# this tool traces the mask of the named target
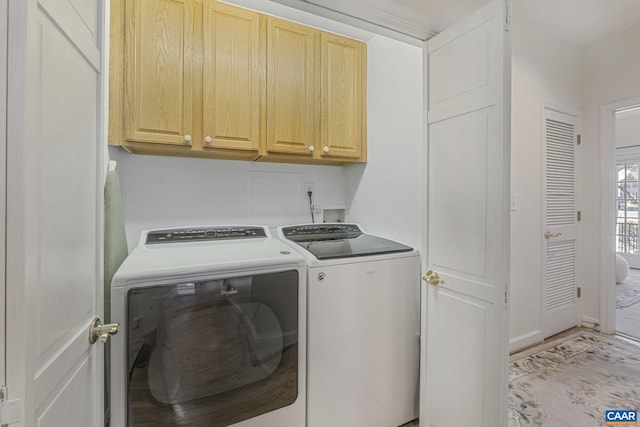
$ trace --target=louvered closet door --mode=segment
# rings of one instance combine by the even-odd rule
[[[543,222],[542,237],[544,254],[543,289],[543,336],[547,337],[580,324],[576,282],[577,228],[576,181],[577,164],[576,160],[578,116],[557,111],[544,106],[542,115],[543,121]]]

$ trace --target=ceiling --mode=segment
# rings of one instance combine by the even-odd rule
[[[520,17],[538,25],[541,29],[569,42],[579,46],[587,45],[627,29],[640,26],[640,0],[513,0],[514,17]]]
[[[613,34],[640,25],[640,0],[513,0],[513,20],[522,19],[537,25],[544,31],[576,45],[580,46],[589,44]],[[426,40],[460,19],[489,2],[489,0],[296,0],[336,12],[339,12],[421,40]]]

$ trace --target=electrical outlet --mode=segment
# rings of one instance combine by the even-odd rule
[[[308,192],[312,192],[312,194],[315,190],[315,186],[313,182],[305,182],[304,184],[304,188],[305,194],[308,194]]]

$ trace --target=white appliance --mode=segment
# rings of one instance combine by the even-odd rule
[[[111,338],[111,427],[174,426],[300,427],[305,425],[306,323],[306,275],[303,258],[284,243],[272,237],[264,227],[199,227],[143,231],[138,244],[116,273],[112,282],[112,321],[120,323],[120,332]]]
[[[307,342],[307,427],[394,427],[408,422],[418,417],[420,302],[420,260],[418,252],[411,247],[380,237],[366,234],[356,224],[309,224],[277,228],[278,237],[287,240],[305,256],[308,271]]]

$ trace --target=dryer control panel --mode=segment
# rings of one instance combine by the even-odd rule
[[[264,227],[247,227],[241,226],[237,227],[217,226],[212,227],[193,227],[170,229],[154,230],[147,233],[146,240],[146,244],[170,243],[183,242],[224,240],[254,238],[263,238],[267,236]]]

